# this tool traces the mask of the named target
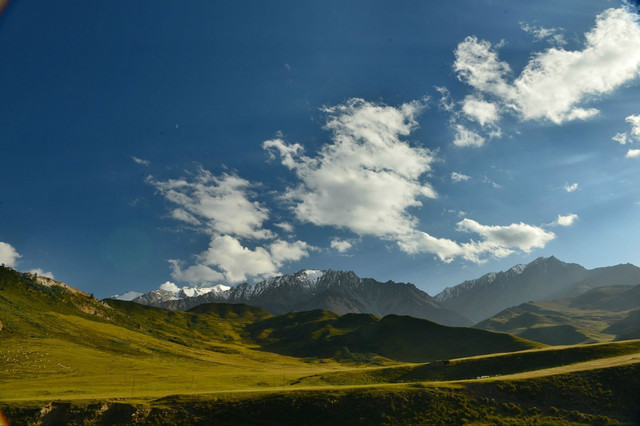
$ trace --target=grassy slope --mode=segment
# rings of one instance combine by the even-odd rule
[[[20,275],[6,269],[0,270],[0,401],[0,407],[15,424],[38,421],[82,424],[84,420],[109,424],[136,420],[143,423],[195,423],[211,419],[234,423],[263,423],[267,421],[287,421],[291,423],[347,423],[416,422],[457,423],[479,419],[516,424],[532,420],[586,422],[606,421],[604,416],[622,421],[634,421],[635,409],[628,396],[640,394],[639,341],[526,351],[420,364],[397,363],[383,367],[338,363],[331,359],[305,360],[263,350],[258,344],[279,344],[292,351],[291,342],[299,338],[338,345],[346,335],[359,351],[371,349],[371,338],[388,340],[376,349],[390,356],[409,348],[406,338],[418,343],[432,331],[443,344],[450,330],[429,322],[412,323],[413,318],[393,316],[382,319],[365,315],[338,316],[323,310],[272,317],[261,310],[245,306],[214,305],[198,307],[190,312],[173,312],[117,301],[102,303],[82,295],[36,285],[23,280]],[[261,324],[248,331],[248,324]]]
[[[248,329],[254,339],[270,351],[295,356],[308,356],[334,357],[372,362],[380,361],[380,356],[395,360],[410,362],[421,362],[491,353],[515,351],[542,347],[542,345],[509,335],[462,327],[447,327],[428,321],[407,316],[389,315],[381,319],[368,314],[347,314],[342,316],[323,310],[297,312],[270,318],[251,324]]]
[[[560,300],[545,302],[531,302],[507,309],[492,317],[479,323],[475,327],[486,330],[510,333],[529,339],[552,345],[604,342],[615,340],[617,335],[606,328],[623,319],[629,314],[625,311],[611,311],[592,309],[584,309],[569,306],[571,300]]]

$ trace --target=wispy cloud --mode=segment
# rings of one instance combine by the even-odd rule
[[[340,253],[344,253],[349,250],[352,246],[352,244],[350,241],[344,240],[337,238],[333,238],[330,243],[330,247],[336,250]]]
[[[564,186],[564,189],[565,191],[570,193],[575,191],[578,189],[579,185],[578,183],[574,183],[570,184],[566,183]]]
[[[467,129],[464,125],[456,124],[455,127],[455,134],[453,142],[454,145],[460,147],[481,147],[485,144],[485,139],[477,133]]]
[[[457,172],[452,172],[450,176],[452,181],[452,182],[456,183],[466,181],[470,179],[471,177],[467,175]]]
[[[557,46],[563,46],[567,43],[562,32],[565,31],[561,28],[547,28],[540,26],[531,25],[523,22],[520,23],[522,30],[532,35],[536,41],[547,41]]]
[[[640,157],[640,149],[629,149],[626,154],[626,158],[636,158]]]
[[[135,156],[132,156],[131,159],[136,163],[143,166],[148,166],[150,165],[150,161],[148,160],[142,159]]]

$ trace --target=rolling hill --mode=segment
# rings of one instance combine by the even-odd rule
[[[506,309],[494,316],[477,324],[478,328],[515,334],[524,338],[552,345],[562,345],[630,339],[640,337],[640,325],[637,321],[640,304],[640,285],[634,286],[615,285],[604,287],[596,287],[577,296],[552,301],[530,302]]]
[[[639,389],[640,341],[548,348],[513,336],[474,329],[450,327],[407,316],[389,315],[382,318],[368,314],[338,314],[325,310],[294,312],[275,316],[260,308],[239,304],[203,304],[186,311],[176,311],[119,300],[99,301],[71,286],[2,267],[0,271],[0,417],[15,424],[194,424],[215,422],[229,424],[321,424],[424,423],[428,424],[495,423],[634,423],[640,412],[634,404]],[[482,355],[488,351],[509,352]]]

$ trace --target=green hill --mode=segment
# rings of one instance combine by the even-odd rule
[[[634,286],[614,285],[594,288],[576,296],[550,301],[530,302],[506,309],[488,319],[478,323],[475,327],[486,330],[510,333],[528,339],[551,345],[565,345],[583,343],[603,342],[628,339],[640,337],[640,328],[635,321],[632,312],[640,307],[640,285]]]
[[[349,314],[339,316],[328,311],[318,310],[305,312],[296,312],[259,321],[247,327],[253,337],[267,350],[292,356],[319,357],[334,357],[338,359],[373,360],[380,356],[395,360],[409,362],[422,362],[440,359],[446,359],[500,352],[510,352],[544,346],[514,336],[469,328],[443,326],[430,321],[407,316],[389,315],[381,319],[371,315],[361,314]]]
[[[392,315],[381,318],[364,314],[338,315],[324,309],[273,316],[260,309],[245,305],[211,304],[199,306],[187,312],[177,312],[114,300],[100,301],[67,285],[0,267],[0,411],[14,424],[75,424],[310,423],[505,423],[583,423],[634,422],[635,411],[630,402],[640,390],[638,359],[640,341],[557,348],[535,349],[542,346],[510,335],[469,328],[453,328],[410,317]],[[530,348],[524,351],[478,356],[483,353],[513,351]]]

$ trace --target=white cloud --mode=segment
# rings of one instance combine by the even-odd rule
[[[568,184],[569,183],[565,184],[564,189],[567,192],[572,192],[578,189],[579,185],[578,183]]]
[[[635,158],[640,157],[640,149],[629,149],[626,154],[626,158]]]
[[[342,240],[337,238],[333,238],[330,243],[330,247],[336,250],[340,253],[344,253],[352,247],[352,243],[346,240]]]
[[[564,46],[566,42],[564,35],[560,32],[564,30],[561,28],[547,28],[540,26],[536,26],[521,22],[521,29],[526,32],[532,35],[536,41],[541,41],[546,40],[558,46]]]
[[[456,183],[469,180],[470,178],[470,176],[457,172],[452,172],[450,176],[452,181],[452,182]]]
[[[278,239],[276,234],[262,225],[269,219],[269,211],[263,204],[252,200],[255,196],[251,189],[258,186],[235,175],[225,173],[220,176],[215,176],[201,168],[192,180],[182,179],[164,181],[148,179],[166,199],[177,206],[171,212],[171,217],[193,226],[195,230],[211,235],[209,248],[197,256],[193,264],[184,268],[184,262],[175,259],[169,260],[172,269],[171,278],[179,282],[187,282],[193,284],[203,284],[224,281],[233,283],[254,278],[263,278],[278,274],[278,269],[286,262],[295,261],[307,256],[312,247],[301,241],[289,242]],[[246,248],[243,239],[264,242],[253,249]],[[292,232],[293,228],[289,223],[280,223],[275,225],[288,232]]]
[[[562,215],[558,215],[557,219],[550,225],[554,226],[560,226],[567,227],[573,225],[573,223],[580,217],[576,214],[569,214],[564,216]]]
[[[451,99],[450,92],[446,87],[440,87],[436,86],[435,89],[440,93],[441,97],[438,105],[442,109],[448,112],[453,112],[455,109],[455,102]]]
[[[468,36],[456,49],[454,67],[459,79],[483,94],[494,96],[505,109],[516,111],[522,120],[537,120],[546,119],[558,124],[577,119],[587,119],[597,114],[598,109],[582,107],[581,103],[591,101],[594,97],[610,93],[625,83],[637,77],[640,70],[640,28],[637,14],[624,8],[607,10],[597,16],[595,27],[585,35],[585,44],[582,50],[571,51],[553,47],[534,55],[519,76],[511,83],[507,81],[510,70],[509,65],[499,59],[496,51],[489,42]]]
[[[502,185],[494,181],[487,176],[483,174],[482,178],[482,182],[490,185],[495,189],[502,189],[503,187]]]
[[[500,118],[497,107],[494,103],[484,101],[473,96],[467,96],[463,102],[462,110],[465,115],[471,119],[477,122],[483,127],[488,124],[492,124]]]
[[[16,249],[9,244],[4,242],[0,242],[0,264],[3,264],[8,267],[12,267],[12,268],[16,266],[16,262],[18,258],[22,257],[16,250]]]
[[[300,181],[299,185],[287,191],[286,197],[294,202],[293,212],[300,221],[322,226],[332,226],[349,229],[357,234],[383,236],[405,233],[413,227],[416,219],[407,212],[408,207],[418,207],[422,205],[421,198],[436,198],[436,193],[430,185],[420,180],[422,175],[430,171],[435,155],[427,149],[411,146],[400,139],[417,127],[416,116],[424,106],[417,102],[408,103],[397,108],[373,103],[358,99],[352,99],[341,105],[323,110],[329,115],[325,129],[332,131],[332,141],[324,145],[316,157],[304,156],[300,144],[289,145],[279,139],[264,142],[263,147],[273,155],[279,153],[282,164],[295,171]]]
[[[401,250],[407,253],[432,253],[447,262],[459,257],[475,262],[483,262],[488,256],[503,257],[517,250],[528,251],[543,246],[556,236],[538,227],[518,222],[507,226],[485,226],[467,218],[458,223],[458,231],[480,235],[480,240],[461,243],[445,238],[438,238],[417,229],[418,220],[407,211],[411,207],[422,207],[421,197],[436,198],[435,190],[419,179],[430,170],[435,157],[430,151],[419,147],[413,147],[400,139],[416,128],[415,116],[422,107],[416,103],[405,104],[398,108],[353,99],[342,105],[325,109],[329,116],[325,129],[332,131],[332,140],[321,148],[315,157],[305,156],[302,145],[285,143],[281,138],[263,142],[263,146],[274,159],[277,153],[283,165],[293,170],[299,180],[299,184],[287,190],[284,197],[293,203],[292,211],[300,221],[322,226],[345,228],[359,235],[369,235],[396,242]],[[225,253],[234,253],[233,259],[240,259],[244,253],[249,259],[242,261],[250,264],[263,259],[262,254],[238,246],[226,248]],[[336,238],[331,241],[331,247],[339,251],[349,250],[350,242]],[[462,174],[454,172],[451,180],[469,178]],[[268,263],[263,261],[262,270],[268,271]],[[234,276],[232,268],[227,268],[227,273]]]
[[[626,117],[625,121],[630,124],[631,128],[630,134],[635,140],[640,141],[640,115],[631,115],[627,117]]]
[[[39,268],[35,268],[28,271],[29,273],[36,274],[39,276],[46,277],[51,279],[55,279],[54,274],[51,272],[45,272],[43,269]]]
[[[182,262],[174,259],[169,260],[172,270],[171,277],[175,280],[181,282],[187,282],[193,284],[205,284],[224,280],[225,278],[223,274],[206,265],[198,263],[188,267],[183,270],[182,267]]]
[[[469,130],[463,125],[457,124],[455,127],[456,132],[455,134],[453,144],[459,147],[480,147],[484,145],[485,139],[481,136],[473,131]]]
[[[244,246],[236,239],[230,236],[220,236],[212,239],[209,249],[199,256],[199,262],[204,265],[212,265],[221,270],[226,281],[232,283],[244,281],[251,277],[260,278],[267,278],[278,274],[278,270],[284,262],[299,260],[307,255],[310,248],[306,243],[299,241],[293,243],[277,240],[265,247],[257,247],[253,250]]]
[[[276,223],[275,226],[276,226],[283,230],[284,232],[289,233],[293,233],[294,229],[293,225],[287,222],[282,222],[280,223]]]
[[[514,248],[525,252],[529,252],[535,248],[542,248],[550,241],[555,238],[555,234],[539,227],[530,225],[523,223],[516,223],[506,226],[492,226],[482,225],[471,219],[466,218],[458,223],[458,230],[466,232],[471,232],[479,235],[484,238],[483,241],[464,244],[464,257],[473,260],[483,253],[487,252],[497,257],[503,257],[513,252]]]
[[[184,179],[161,181],[149,177],[148,182],[155,186],[166,199],[179,206],[171,212],[172,217],[192,225],[203,224],[201,231],[213,234],[225,234],[248,238],[262,239],[274,237],[271,232],[262,228],[263,223],[268,217],[269,210],[258,202],[250,200],[251,196],[250,190],[253,186],[250,182],[237,176],[226,173],[219,177],[213,176],[210,172],[200,169],[193,182]]]
[[[616,133],[616,134],[613,138],[612,136],[612,140],[617,142],[622,145],[624,145],[630,142],[627,133]]]
[[[158,289],[170,292],[176,293],[180,291],[180,289],[176,284],[169,281],[167,281],[158,287],[160,288]]]
[[[511,69],[507,63],[499,60],[496,52],[488,41],[483,40],[479,40],[474,36],[467,36],[464,41],[459,44],[454,52],[456,59],[453,66],[454,70],[458,75],[458,78],[481,92],[491,94],[503,99],[508,99],[512,97],[513,89],[506,80],[507,75],[511,73]]]
[[[506,226],[492,226],[482,225],[473,220],[466,218],[457,223],[457,229],[462,232],[476,234],[481,237],[481,241],[472,241],[460,244],[452,240],[434,237],[424,232],[418,231],[406,236],[397,243],[403,251],[412,254],[424,252],[437,254],[442,261],[449,262],[458,256],[473,262],[481,263],[491,256],[499,258],[505,257],[513,253],[517,250],[528,252],[535,248],[542,248],[550,241],[555,238],[555,234],[539,227],[521,223],[516,223]]]
[[[150,161],[133,156],[130,158],[136,163],[140,165],[147,166],[151,165],[150,164]]]

